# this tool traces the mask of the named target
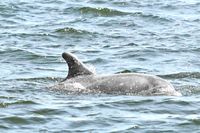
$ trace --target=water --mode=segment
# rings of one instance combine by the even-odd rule
[[[89,132],[93,133],[100,132],[139,132],[143,133],[168,132],[187,132],[200,133],[200,116],[199,112],[200,108],[200,53],[200,38],[200,4],[198,0],[134,0],[67,0],[48,0],[44,1],[40,0],[9,0],[0,2],[0,64],[0,133],[31,132]],[[91,95],[68,95],[63,93],[51,91],[45,87],[55,84],[67,76],[67,68],[60,54],[65,51],[71,52],[75,54],[85,63],[94,66],[98,74],[105,73],[110,74],[125,71],[147,73],[158,75],[170,81],[184,96],[180,97],[161,96],[159,97],[135,96]]]

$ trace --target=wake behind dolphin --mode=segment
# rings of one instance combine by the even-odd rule
[[[64,81],[50,88],[54,89],[66,91],[70,93],[92,93],[97,94],[101,93],[106,94],[130,95],[162,95],[181,96],[181,93],[177,92],[171,84],[167,81],[159,77],[153,75],[134,73],[125,73],[109,75],[97,75],[92,72],[80,61],[73,54],[64,52],[62,55],[68,66],[68,74]]]

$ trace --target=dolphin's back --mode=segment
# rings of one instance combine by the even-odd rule
[[[55,87],[70,91],[80,91],[88,93],[98,93],[111,94],[132,95],[171,95],[180,96],[181,94],[175,90],[171,84],[165,80],[156,76],[148,75],[144,74],[131,73],[127,74],[123,74],[105,75],[104,76],[100,75],[92,75],[78,76],[74,78],[69,79],[61,83],[60,83],[59,87]]]
[[[94,82],[87,85],[86,84],[87,87],[86,88],[91,90],[92,89],[97,90],[104,93],[111,94],[120,94],[139,95],[179,95],[181,94],[177,93],[171,84],[165,80],[160,78],[156,76],[141,74],[131,73],[129,74],[117,74],[108,76],[104,76],[96,77],[96,80],[93,80]]]

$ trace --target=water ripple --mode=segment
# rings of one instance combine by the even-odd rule
[[[65,28],[58,29],[55,31],[59,33],[72,34],[85,34],[83,35],[88,34],[93,34],[89,32],[84,30],[78,30],[74,28],[67,27]]]
[[[175,1],[147,0],[140,1],[130,0],[122,1],[116,0],[72,0],[68,1],[64,0],[31,0],[27,1],[17,0],[0,0],[0,64],[0,112],[0,128],[1,132],[68,132],[142,132],[199,132],[200,118],[199,120],[200,100],[200,70],[199,55],[200,31],[199,23],[200,3],[196,0],[173,0]],[[63,79],[67,72],[66,64],[61,56],[62,51],[67,51],[78,54],[84,63],[89,63],[95,66],[100,73],[116,73],[137,72],[150,73],[171,81],[175,88],[183,93],[183,97],[157,96],[144,96],[133,96],[93,94],[69,94],[49,90],[48,86],[52,86]]]
[[[12,124],[16,124],[21,125],[22,123],[22,125],[26,124],[30,124],[28,120],[26,118],[15,116],[9,116],[11,117],[7,117],[3,118],[3,122],[4,121],[7,123]]]
[[[152,21],[156,22],[156,21],[160,23],[163,22],[167,23],[175,21],[173,19],[164,17],[163,15],[163,17],[159,15],[152,14],[148,14],[141,12],[134,12],[134,14],[133,12],[134,16],[142,17],[142,18],[151,20]]]
[[[27,100],[19,100],[15,102],[6,102],[0,103],[0,108],[4,108],[12,105],[27,105],[32,104],[30,105],[36,104],[38,104],[33,101]]]
[[[59,115],[60,114],[61,115],[65,113],[66,113],[66,112],[56,109],[46,108],[42,108],[44,109],[39,109],[31,112],[38,115]]]
[[[113,16],[120,16],[129,14],[129,13],[116,10],[108,8],[100,8],[102,7],[97,8],[91,7],[83,7],[79,8],[80,13],[83,14],[92,14],[100,16],[104,16],[108,17]]]
[[[157,75],[164,78],[176,79],[187,78],[195,78],[200,79],[200,72],[181,72],[179,73],[170,74],[164,75]]]

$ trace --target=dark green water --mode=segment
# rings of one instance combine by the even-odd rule
[[[70,0],[66,1],[62,0],[8,0],[4,1],[0,1],[0,70],[0,133],[55,132],[73,132],[100,133],[104,132],[109,133],[123,132],[127,133],[131,132],[150,133],[162,132],[169,133],[181,133],[185,132],[200,133],[200,127],[200,44],[200,2],[197,0],[176,0],[172,1],[168,0],[109,0]],[[170,81],[184,96],[180,97],[159,96],[155,97],[137,96],[87,95],[68,95],[63,93],[51,91],[46,88],[63,79],[67,74],[67,67],[60,55],[63,51],[71,52],[75,54],[85,63],[96,68],[97,73],[101,74],[103,73],[110,74],[125,71],[147,73],[158,75]]]

